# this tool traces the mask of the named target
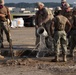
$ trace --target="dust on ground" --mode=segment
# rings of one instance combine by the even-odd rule
[[[0,75],[31,75],[29,74],[34,75],[76,75],[76,60],[75,56],[74,59],[68,57],[68,61],[66,62],[61,62],[63,61],[58,62],[54,62],[50,61],[54,58],[53,57],[49,57],[37,58],[33,57],[35,58],[22,57],[24,58],[16,57],[15,57],[11,59],[11,57],[5,57],[5,58],[4,60],[0,60]],[[13,42],[13,49],[20,49],[18,50],[27,48],[29,49],[30,48],[34,48],[35,46],[35,28],[33,27],[26,27],[22,28],[19,28],[11,29],[12,36]],[[4,45],[6,49],[8,46],[8,41],[7,43],[6,38],[4,34]]]

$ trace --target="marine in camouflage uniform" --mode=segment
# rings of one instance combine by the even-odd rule
[[[61,15],[61,8],[60,7],[56,7],[55,9],[56,13],[56,17],[53,19],[52,24],[51,31],[52,29],[51,33],[53,30],[52,28],[54,27],[54,33],[52,33],[52,34],[54,38],[54,45],[55,53],[55,57],[54,61],[59,61],[60,49],[60,45],[62,50],[63,60],[64,62],[68,60],[66,59],[67,51],[67,35],[65,29],[66,25],[70,25],[69,26],[69,28],[67,32],[69,31],[71,27],[71,23],[69,21],[65,16]],[[58,12],[58,13],[57,14],[57,12]],[[66,24],[66,23],[67,23],[68,24]]]
[[[70,56],[73,57],[74,55],[74,49],[76,45],[76,5],[73,9],[73,22],[71,32],[71,38],[70,42],[71,40],[70,51]]]
[[[67,3],[66,2],[64,13],[61,15],[65,16],[70,22],[72,26],[73,23],[72,16],[72,10],[69,4]],[[67,26],[66,31],[68,28]],[[63,12],[63,11],[62,10],[62,12]]]
[[[3,30],[5,32],[7,39],[8,43],[9,41],[9,46],[11,46],[11,40],[12,42],[10,31],[10,25],[9,24],[11,20],[9,8],[8,10],[8,7],[4,6],[4,0],[0,0],[0,45],[1,43],[0,47],[3,47]],[[8,20],[9,18],[9,22]]]
[[[61,5],[62,11],[62,15],[68,18],[71,23],[73,22],[71,22],[72,18],[72,11],[69,3],[66,2],[66,0],[62,0]]]
[[[61,2],[62,14],[63,16],[65,14],[66,4],[67,4],[66,0],[61,0]]]
[[[40,41],[40,37],[37,33],[37,29],[42,26],[43,27],[44,27],[50,37],[51,33],[50,32],[51,18],[52,20],[53,16],[52,14],[52,18],[50,17],[45,7],[44,8],[44,4],[42,2],[38,2],[37,5],[38,9],[39,9],[36,13],[35,24],[36,22],[36,28],[35,26],[36,30],[35,32],[36,34],[36,46]]]
[[[70,22],[72,26],[73,23],[72,14],[72,10],[69,4],[67,3],[66,2],[64,10],[62,7],[62,15],[64,15]],[[67,35],[68,41],[68,48],[70,48],[70,38],[71,38],[70,34],[71,30],[70,31]],[[69,27],[68,28],[68,24],[65,29],[67,31]]]

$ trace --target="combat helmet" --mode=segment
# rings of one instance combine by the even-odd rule
[[[69,8],[70,6],[70,4],[68,3],[66,3],[65,8]]]
[[[36,2],[38,3],[35,5],[40,6],[40,5],[44,6],[44,3],[40,2]]]
[[[61,7],[59,7],[59,6],[55,8],[55,11],[59,11],[62,10]]]
[[[66,0],[61,0],[61,2],[66,2]]]

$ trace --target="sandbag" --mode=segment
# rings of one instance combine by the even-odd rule
[[[20,27],[24,27],[24,22],[23,18],[15,18],[17,19],[13,19],[11,25],[12,28]]]

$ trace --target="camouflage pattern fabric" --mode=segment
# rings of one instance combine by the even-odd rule
[[[54,38],[54,46],[55,52],[58,56],[60,53],[60,47],[61,45],[63,55],[66,55],[67,53],[67,43],[66,32],[64,31],[55,31]]]
[[[5,33],[7,38],[7,40],[9,43],[11,38],[10,29],[10,25],[7,25],[7,22],[0,22],[0,33],[1,39],[0,37],[0,42],[2,42],[3,35],[2,35],[1,31],[2,29]]]

